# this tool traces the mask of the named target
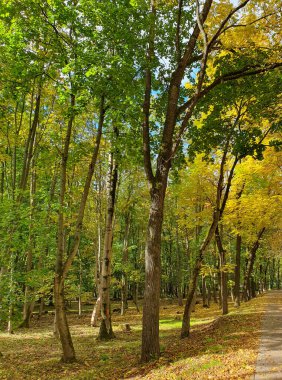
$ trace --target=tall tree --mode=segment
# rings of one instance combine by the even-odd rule
[[[258,74],[274,68],[280,66],[280,63],[269,64],[265,62],[258,61],[254,64],[241,65],[223,73],[218,70],[210,84],[205,83],[207,75],[207,64],[215,48],[218,48],[222,34],[237,25],[237,21],[233,22],[233,17],[248,4],[248,0],[243,2],[231,10],[221,19],[216,21],[210,30],[204,25],[211,11],[212,1],[206,0],[200,10],[200,5],[197,1],[195,9],[186,10],[180,0],[177,12],[171,4],[165,5],[152,0],[150,6],[147,36],[148,47],[146,55],[147,59],[145,77],[145,90],[143,110],[144,117],[143,128],[144,167],[150,187],[150,197],[151,201],[145,253],[145,288],[143,314],[142,345],[141,359],[147,361],[160,355],[159,340],[159,302],[161,265],[160,258],[162,225],[164,212],[164,203],[169,173],[172,163],[194,111],[200,100],[219,84],[247,76]],[[167,96],[159,93],[158,98],[163,97],[163,128],[160,132],[159,147],[154,166],[151,154],[152,94],[155,79],[159,46],[156,43],[157,37],[161,30],[162,21],[164,17],[177,19],[176,26],[173,30],[175,45],[174,53],[169,57],[169,73],[166,78]],[[182,84],[185,75],[195,67],[195,62],[200,62],[197,66],[197,81],[187,100],[183,100]],[[191,32],[187,40],[184,26],[185,22],[191,28]],[[196,21],[191,23],[191,14]],[[155,165],[155,174],[153,169]]]

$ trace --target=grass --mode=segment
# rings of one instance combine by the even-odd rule
[[[141,316],[132,305],[125,316],[113,314],[114,330],[117,338],[109,342],[100,342],[95,339],[98,333],[98,328],[89,327],[91,313],[88,309],[80,319],[75,313],[69,313],[69,320],[74,343],[78,359],[77,363],[65,365],[59,362],[61,352],[60,344],[52,335],[53,315],[44,315],[41,320],[33,319],[31,329],[18,329],[14,335],[0,333],[0,350],[4,356],[0,358],[0,379],[9,379],[13,380],[24,379],[67,379],[71,380],[82,379],[161,379],[165,380],[194,379],[247,379],[253,372],[257,349],[260,323],[260,319],[265,303],[265,297],[260,297],[245,304],[236,310],[230,305],[230,314],[226,316],[221,316],[217,305],[212,305],[210,309],[205,309],[198,305],[192,319],[191,337],[179,340],[183,308],[170,301],[163,301],[160,310],[160,340],[162,356],[158,361],[153,361],[142,365],[139,361],[141,334]],[[129,334],[122,331],[122,323],[129,323],[132,329]]]

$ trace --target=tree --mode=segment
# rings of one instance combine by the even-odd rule
[[[230,11],[221,19],[216,21],[210,30],[204,26],[210,12],[213,1],[205,1],[201,10],[198,2],[195,9],[184,10],[182,1],[178,2],[177,10],[170,4],[166,5],[160,4],[152,0],[150,4],[149,27],[147,34],[148,47],[145,80],[145,90],[143,112],[144,116],[143,129],[144,164],[145,170],[150,187],[150,197],[151,201],[145,255],[145,288],[143,314],[142,347],[141,357],[144,362],[160,355],[159,342],[159,311],[161,234],[164,209],[164,202],[169,172],[172,165],[173,159],[178,150],[182,137],[188,126],[194,111],[201,99],[219,84],[247,76],[258,74],[279,66],[279,62],[269,65],[259,59],[256,64],[244,64],[232,70],[220,70],[220,64],[214,78],[209,84],[205,84],[208,60],[213,56],[214,49],[218,47],[221,35],[238,23],[233,22],[233,16],[247,5],[248,1],[242,3]],[[165,81],[168,87],[167,96],[158,93],[158,98],[162,99],[163,128],[160,134],[155,173],[153,171],[151,152],[152,148],[150,127],[152,123],[152,91],[154,87],[159,47],[156,43],[156,37],[162,30],[156,26],[164,24],[160,21],[164,17],[177,19],[176,27],[173,31],[173,39],[176,43],[174,52],[169,58],[169,73]],[[188,73],[192,74],[196,62],[197,71],[197,82],[190,93],[188,100],[183,101],[183,94],[182,85],[184,77]],[[185,33],[184,22],[191,27],[192,31],[187,41]],[[191,14],[197,21],[191,22]],[[212,236],[214,231],[210,230]]]

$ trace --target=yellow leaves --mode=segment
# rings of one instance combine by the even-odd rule
[[[194,125],[199,129],[203,126],[205,121],[207,118],[212,112],[214,110],[214,106],[213,105],[209,105],[209,108],[207,113],[202,112],[201,115],[200,119],[194,121]]]
[[[224,216],[224,224],[228,225],[233,234],[240,233],[246,243],[251,244],[256,238],[259,229],[266,227],[268,231],[274,227],[278,228],[282,221],[281,217],[282,213],[281,176],[280,165],[276,163],[282,160],[282,156],[281,152],[274,152],[272,148],[268,148],[265,153],[265,157],[263,161],[254,160],[250,157],[243,160],[237,168],[230,195],[226,208]],[[244,185],[244,191],[238,200],[238,194]],[[262,122],[267,126],[267,121]]]
[[[278,8],[273,1],[266,1],[257,0],[250,3],[232,16],[226,25],[223,32],[220,36],[220,49],[223,49],[223,53],[220,53],[222,57],[228,54],[226,50],[232,51],[237,50],[248,49],[248,54],[257,55],[258,49],[272,49],[276,53],[270,55],[272,61],[280,60],[279,55],[279,46],[281,46],[281,20]],[[208,41],[215,35],[223,21],[235,7],[234,1],[219,1],[213,3],[211,11],[205,24],[205,29],[208,35]]]
[[[224,46],[221,46],[221,50],[216,53],[216,55],[210,55],[207,66],[206,73],[209,81],[213,81],[215,79],[217,70],[220,65],[220,64],[215,63],[221,61],[220,58],[222,58],[225,60],[229,60],[233,59],[233,55],[234,55],[233,49],[227,49],[226,50]],[[210,83],[206,83],[206,85],[208,84]]]
[[[213,34],[218,28],[221,23],[231,11],[233,9],[233,5],[231,1],[226,0],[224,1],[214,2],[213,6],[207,20],[205,24],[208,28],[209,34]]]
[[[217,55],[217,58],[220,58],[232,55],[233,53],[229,51],[225,50],[221,50]]]
[[[184,86],[185,88],[189,90],[194,88],[195,86],[195,85],[189,82],[186,82]]]
[[[178,2],[177,0],[155,0],[156,5],[160,5],[175,6],[179,3]]]

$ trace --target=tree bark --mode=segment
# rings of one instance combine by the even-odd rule
[[[138,304],[138,284],[136,283],[135,282],[132,286],[132,294],[133,302],[135,305],[136,309],[138,313],[140,312]]]
[[[263,234],[265,231],[265,227],[259,231],[259,232],[256,240],[252,246],[249,253],[248,262],[244,279],[243,296],[244,301],[246,301],[250,300],[252,295],[251,292],[251,284],[250,284],[252,272],[253,272],[253,268],[256,256],[257,249],[259,248],[260,242],[261,237],[262,238]]]
[[[75,353],[73,344],[68,324],[65,307],[64,286],[64,279],[60,276],[56,275],[54,283],[55,307],[55,311],[56,315],[55,324],[58,331],[63,351],[63,356],[61,361],[70,363],[76,361]]]
[[[79,284],[78,291],[79,289],[78,300],[78,313],[79,319],[82,315],[82,274],[83,276],[82,269],[82,261],[80,255],[79,256]]]
[[[221,288],[222,308],[222,314],[224,315],[228,314],[228,275],[226,271],[225,264],[226,266],[226,252],[223,246],[222,241],[218,227],[217,226],[215,233],[215,237],[218,249],[220,260],[220,272]]]
[[[165,178],[165,186],[160,185],[155,187],[151,190],[151,203],[150,210],[147,233],[147,237],[145,253],[145,286],[143,312],[142,346],[141,359],[143,361],[148,361],[155,358],[156,359],[160,356],[159,337],[159,307],[160,285],[160,261],[161,239],[164,205],[164,196],[167,178]]]
[[[267,289],[267,274],[269,267],[269,259],[267,259],[267,260],[264,271],[263,287],[263,290],[266,291]]]
[[[175,154],[180,144],[182,136],[187,128],[195,107],[201,98],[223,81],[229,80],[245,74],[248,69],[246,68],[235,74],[217,78],[211,85],[202,89],[205,77],[208,54],[233,14],[246,5],[248,0],[233,9],[223,21],[212,39],[208,42],[203,26],[208,16],[213,0],[205,0],[201,12],[197,9],[197,20],[186,45],[182,57],[180,56],[181,49],[177,48],[178,52],[178,60],[176,69],[171,76],[168,90],[165,121],[158,155],[155,176],[152,169],[150,137],[150,102],[152,90],[152,74],[151,70],[154,53],[156,14],[155,0],[150,0],[150,19],[151,19],[148,36],[147,63],[145,79],[145,92],[143,110],[144,117],[143,124],[143,152],[145,173],[151,188],[150,192],[151,198],[150,212],[148,224],[146,248],[145,253],[145,286],[143,316],[142,345],[141,359],[145,361],[159,357],[159,313],[160,267],[161,233],[163,217],[163,207],[169,171]],[[187,67],[194,62],[194,56],[198,38],[202,32],[204,43],[200,72],[198,74],[198,83],[194,95],[186,102],[182,106],[178,106],[181,84]],[[191,305],[202,260],[206,247],[202,247],[196,261],[196,266],[192,278],[190,290],[193,294],[188,295],[188,310]],[[183,112],[185,113],[178,131],[175,131],[177,119]],[[177,33],[180,33],[181,17],[181,12],[178,12]],[[227,197],[223,197],[222,208],[223,210]],[[230,172],[230,178],[232,178],[234,167]],[[215,227],[213,223],[213,236]],[[180,35],[176,38],[179,42]],[[215,211],[218,215],[219,208]],[[229,188],[225,193],[229,193]]]
[[[203,307],[209,307],[207,295],[206,278],[203,274],[202,279],[202,295]]]
[[[127,301],[128,295],[128,288],[127,271],[126,266],[127,268],[128,260],[128,243],[130,227],[130,215],[131,214],[127,213],[125,219],[125,230],[124,234],[123,251],[122,261],[123,263],[123,268],[125,268],[122,273],[122,277],[121,282],[122,282],[121,295],[121,315],[125,314],[126,309],[128,309],[128,299]]]
[[[212,280],[212,287],[213,299],[214,303],[218,304],[216,303],[218,303],[217,294],[216,279],[216,274],[214,274]]]
[[[28,181],[28,177],[31,165],[32,160],[34,155],[35,146],[36,132],[38,126],[40,114],[41,94],[41,88],[42,84],[40,81],[38,88],[38,92],[36,96],[34,115],[32,123],[30,127],[29,133],[28,137],[26,141],[25,148],[22,172],[20,181],[19,188],[24,191],[27,185]],[[18,195],[21,197],[23,194]]]
[[[100,144],[105,113],[104,96],[101,97],[99,121],[95,143],[87,173],[79,207],[72,244],[69,250],[69,253],[64,263],[65,243],[64,212],[66,187],[67,169],[68,154],[72,129],[74,118],[75,95],[71,94],[70,111],[70,116],[67,129],[62,156],[61,165],[60,201],[60,206],[58,218],[58,224],[57,253],[54,286],[54,294],[57,326],[59,333],[63,351],[62,362],[72,362],[76,360],[75,353],[68,326],[65,308],[64,291],[64,282],[70,268],[79,248],[80,241],[86,204],[95,167],[98,155]]]
[[[96,302],[94,306],[93,311],[91,317],[91,327],[95,327],[97,326],[97,322],[99,317],[101,313],[101,298],[99,294],[96,301]]]
[[[98,319],[101,313],[101,304],[100,289],[101,267],[101,254],[102,248],[101,250],[102,242],[102,222],[101,199],[102,195],[101,190],[102,190],[101,177],[101,171],[100,174],[98,184],[98,190],[97,209],[98,219],[97,236],[98,246],[96,250],[95,265],[95,277],[96,289],[97,299],[95,303],[91,317],[91,327],[96,327],[97,325]]]
[[[242,238],[240,234],[237,234],[236,239],[236,252],[235,265],[236,263],[234,274],[235,283],[234,286],[234,303],[235,307],[239,307],[240,305],[240,279],[241,259],[241,254]]]
[[[65,199],[67,175],[67,166],[70,142],[74,117],[73,110],[75,103],[75,97],[72,93],[70,101],[70,109],[71,114],[68,122],[61,162],[60,191],[60,200],[59,198],[60,207],[58,215],[58,226],[57,249],[57,253],[55,270],[54,289],[55,313],[56,318],[55,319],[56,328],[58,331],[61,342],[63,353],[61,360],[64,362],[73,362],[76,360],[74,348],[70,333],[66,315],[64,292],[64,278],[63,274],[64,264],[63,264],[65,248],[65,238],[64,215],[63,209],[65,205]]]
[[[26,271],[27,275],[32,270],[33,264],[33,252],[35,243],[34,234],[34,223],[33,218],[34,220],[35,202],[36,182],[35,159],[33,155],[31,163],[31,167],[32,173],[31,171],[30,186],[30,214],[29,237],[29,245],[27,254]],[[29,328],[30,324],[30,320],[33,310],[34,305],[34,301],[30,300],[32,290],[29,284],[25,284],[25,299],[23,313],[23,322],[21,323],[21,327]],[[34,142],[35,145],[35,139]]]
[[[238,161],[237,158],[235,158],[227,180],[226,188],[223,196],[222,194],[223,190],[224,178],[224,170],[226,159],[229,144],[229,140],[228,138],[225,148],[221,162],[220,167],[220,173],[217,185],[216,207],[213,213],[213,219],[208,231],[200,248],[195,264],[189,286],[188,294],[186,302],[183,316],[181,334],[181,338],[185,338],[189,336],[190,332],[190,320],[192,304],[194,293],[196,289],[197,281],[201,268],[204,257],[204,254],[209,246],[213,238],[219,222],[221,218],[225,208],[228,197],[235,168]]]
[[[101,340],[106,340],[113,339],[115,336],[112,329],[110,303],[110,293],[111,271],[112,248],[113,234],[113,225],[117,182],[118,176],[117,165],[111,152],[109,155],[109,166],[107,188],[107,213],[105,233],[103,257],[102,260],[101,279],[100,286],[101,308],[101,321],[98,339]]]
[[[176,240],[177,260],[177,288],[178,304],[179,306],[183,306],[183,274],[182,276],[183,258],[182,251],[180,247],[179,240],[179,232],[178,223],[176,220]]]
[[[190,332],[190,321],[191,313],[193,309],[193,301],[195,298],[195,294],[197,285],[197,281],[200,271],[202,265],[203,255],[203,254],[200,250],[200,254],[197,258],[195,265],[193,269],[192,277],[189,284],[189,288],[187,298],[185,305],[182,323],[181,334],[181,338],[185,338],[189,336]]]

